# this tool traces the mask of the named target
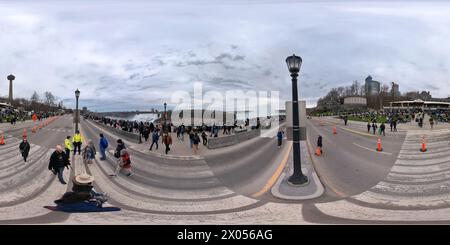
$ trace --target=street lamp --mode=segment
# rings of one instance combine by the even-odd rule
[[[78,108],[78,102],[80,94],[80,90],[79,92],[78,88],[75,92],[76,100],[76,111],[75,126],[75,132],[79,131],[78,130],[79,115]]]
[[[297,79],[300,69],[302,62],[302,58],[294,55],[287,57],[286,60],[287,65],[292,78],[292,98],[293,120],[293,163],[294,171],[293,175],[289,177],[288,182],[294,185],[303,185],[308,183],[308,179],[307,176],[303,175],[301,167],[300,145],[299,120],[298,93],[297,86]]]
[[[14,79],[15,81],[15,76],[11,74],[7,76],[7,78],[9,81],[9,102],[11,106],[13,102],[13,85],[12,83]]]
[[[167,104],[165,102],[164,105],[164,124],[163,129],[164,127],[164,132],[168,131],[167,130],[166,119],[166,108]]]

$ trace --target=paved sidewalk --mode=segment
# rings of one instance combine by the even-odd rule
[[[195,158],[201,158],[201,155],[207,151],[208,151],[208,148],[202,144],[202,140],[197,148],[199,148],[197,157],[194,155],[193,148],[190,148],[189,136],[186,133],[184,136],[184,141],[177,138],[176,133],[170,133],[172,140],[172,145],[170,145],[170,150],[166,156],[165,151],[165,146],[162,142],[162,138],[161,136],[158,142],[158,149],[156,149],[156,143],[153,147],[151,152],[149,149],[152,142],[150,138],[147,142],[144,140],[142,144],[128,143],[132,149],[142,152],[146,154],[152,154],[156,155],[160,157],[175,158],[173,157],[180,158],[192,157]]]

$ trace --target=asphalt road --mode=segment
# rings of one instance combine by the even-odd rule
[[[309,144],[315,149],[317,142],[318,135],[323,136],[323,155],[319,157],[313,155],[313,161],[317,172],[322,182],[326,188],[326,195],[321,198],[328,201],[332,198],[338,199],[357,194],[362,192],[377,184],[380,180],[384,179],[394,164],[403,142],[405,134],[400,132],[386,132],[386,136],[374,135],[369,135],[351,122],[350,121],[346,127],[343,122],[333,123],[320,118],[312,118],[307,121],[307,131]],[[376,152],[378,138],[382,139],[381,140],[383,152]],[[336,127],[337,134],[333,134],[333,127]]]

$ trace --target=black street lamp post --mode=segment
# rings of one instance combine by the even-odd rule
[[[288,182],[293,185],[304,185],[308,183],[308,179],[307,176],[303,175],[301,167],[300,144],[299,119],[298,95],[297,84],[297,79],[300,69],[302,62],[302,58],[294,55],[287,57],[286,62],[292,78],[292,99],[293,121],[293,165],[294,171],[293,175],[289,177]]]
[[[165,102],[164,104],[164,127],[163,125],[164,132],[167,132],[167,128],[166,119],[167,115],[166,117],[166,108],[167,104]]]
[[[78,130],[79,115],[78,108],[78,102],[80,94],[80,92],[78,89],[75,91],[76,101],[76,112],[75,116],[76,114],[75,123],[75,132],[79,131]]]

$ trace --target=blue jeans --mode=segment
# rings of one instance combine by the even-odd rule
[[[66,183],[64,180],[63,176],[64,168],[66,167],[60,167],[58,170],[58,178],[61,183]]]
[[[106,152],[105,154],[106,149],[101,147],[100,146],[101,159],[104,160],[106,159]]]

